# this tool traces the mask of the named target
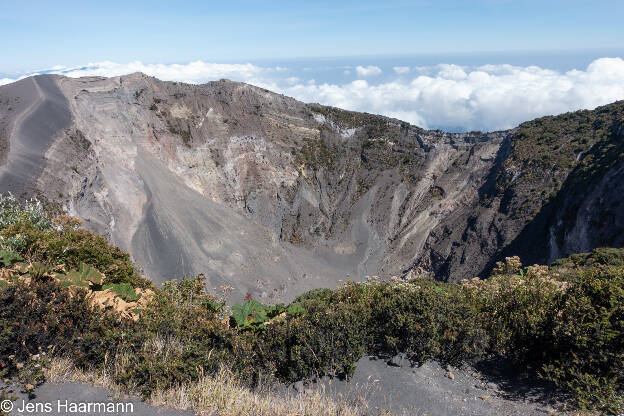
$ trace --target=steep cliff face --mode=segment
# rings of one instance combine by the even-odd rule
[[[534,262],[543,261],[551,262],[558,258],[601,246],[621,247],[624,243],[623,226],[624,172],[624,102],[619,102],[593,110],[574,113],[544,120],[544,128],[560,130],[555,144],[543,151],[541,156],[550,162],[565,166],[565,173],[554,185],[549,197],[531,223],[508,249],[523,253],[526,259]],[[567,159],[562,157],[562,150],[567,147],[569,154]],[[535,122],[524,124],[531,129]],[[530,247],[525,240],[534,240]]]
[[[529,261],[552,258],[604,244],[621,245],[622,215],[619,206],[623,169],[620,155],[622,103],[596,110],[537,120],[507,132],[458,134],[423,130],[394,119],[307,104],[249,85],[222,80],[201,85],[162,82],[140,73],[122,77],[72,79],[53,76],[35,77],[0,88],[0,182],[3,191],[40,195],[63,204],[67,210],[85,220],[87,227],[108,236],[111,241],[130,252],[148,276],[156,281],[203,272],[213,285],[232,285],[240,296],[246,292],[273,300],[286,299],[308,288],[337,286],[339,279],[429,273],[441,279],[456,280],[481,274],[503,255],[518,252]],[[24,147],[36,154],[34,166],[23,163]],[[600,172],[584,168],[603,154]],[[27,127],[32,121],[43,127],[32,133]]]
[[[498,152],[497,159],[490,171],[487,179],[479,190],[479,203],[458,213],[448,220],[454,225],[446,225],[452,231],[446,240],[430,239],[423,253],[439,279],[453,280],[462,275],[486,275],[495,263],[504,256],[519,255],[525,264],[552,262],[558,258],[602,246],[619,246],[623,245],[622,230],[624,212],[621,208],[622,198],[622,165],[624,161],[622,120],[624,116],[624,103],[618,102],[592,111],[583,111],[538,119],[524,123],[508,133]],[[440,226],[433,233],[442,232]]]

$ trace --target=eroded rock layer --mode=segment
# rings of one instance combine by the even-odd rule
[[[507,132],[455,134],[424,130],[394,119],[304,103],[250,85],[223,80],[201,85],[163,82],[139,73],[121,77],[76,79],[38,75],[0,88],[0,191],[42,196],[57,202],[132,255],[148,277],[157,281],[204,272],[212,286],[230,285],[239,297],[248,292],[267,301],[287,300],[307,289],[336,286],[341,279],[362,279],[368,275],[385,276],[428,273],[440,279],[454,281],[483,274],[503,255],[519,254],[525,262],[545,261],[602,245],[622,245],[624,222],[621,206],[624,169],[621,149],[624,104],[617,103],[594,110],[535,120]]]

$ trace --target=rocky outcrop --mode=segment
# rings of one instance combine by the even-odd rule
[[[163,82],[139,73],[122,77],[73,79],[55,76],[37,77],[0,88],[0,103],[13,102],[15,109],[0,105],[0,129],[4,128],[5,159],[16,160],[20,142],[31,139],[24,123],[43,99],[32,92],[32,83],[51,85],[43,95],[71,115],[69,120],[37,133],[45,142],[42,168],[19,173],[33,185],[28,191],[60,203],[71,213],[83,219],[88,228],[106,235],[114,243],[129,251],[148,277],[156,281],[204,272],[211,286],[233,286],[236,292],[276,301],[312,288],[336,286],[341,279],[360,279],[368,275],[429,275],[445,280],[458,280],[482,274],[503,256],[519,254],[523,260],[550,259],[604,244],[621,245],[622,212],[618,209],[622,168],[604,160],[600,172],[584,172],[590,154],[597,154],[621,135],[622,103],[600,110],[537,120],[506,132],[456,134],[424,130],[395,119],[303,103],[250,85],[223,80],[200,85]],[[592,186],[589,198],[565,191],[580,177]],[[18,191],[8,178],[15,169],[6,161],[0,172],[3,189]],[[61,91],[63,100],[49,91]]]

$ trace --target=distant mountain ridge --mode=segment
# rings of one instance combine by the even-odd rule
[[[148,277],[156,281],[204,272],[213,286],[231,285],[240,296],[247,292],[269,300],[287,300],[309,288],[337,286],[339,279],[430,273],[439,279],[453,281],[486,274],[501,257],[518,253],[525,263],[544,262],[604,245],[624,245],[623,175],[624,101],[591,110],[537,119],[505,132],[458,134],[424,130],[395,119],[300,102],[251,85],[223,80],[200,85],[165,82],[138,73],[115,78],[69,78],[50,75],[31,77],[0,88],[0,192],[41,196],[57,202],[132,255]]]

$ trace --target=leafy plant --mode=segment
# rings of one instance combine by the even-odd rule
[[[250,300],[240,305],[232,305],[232,319],[236,327],[243,328],[249,328],[253,326],[260,326],[269,320],[269,317],[267,313],[269,308],[256,300]]]
[[[133,302],[138,300],[141,296],[141,294],[137,294],[132,286],[126,282],[122,283],[103,285],[101,290],[105,290],[109,289],[115,293],[121,298],[127,302]]]
[[[0,250],[0,263],[2,263],[5,267],[9,267],[13,263],[17,261],[24,261],[23,257],[11,250],[7,250],[4,249]]]
[[[61,277],[63,287],[73,286],[88,287],[95,289],[99,289],[105,278],[105,276],[95,268],[84,263],[81,263],[78,270],[71,270],[65,275]]]

